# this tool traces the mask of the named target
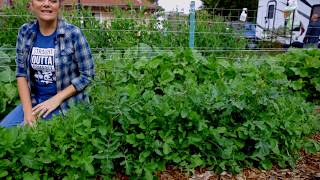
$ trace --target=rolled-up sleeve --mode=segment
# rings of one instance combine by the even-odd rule
[[[75,56],[76,60],[78,63],[79,72],[79,76],[71,80],[71,82],[74,86],[77,91],[81,91],[85,89],[90,83],[93,80],[94,76],[94,66],[92,54],[87,41],[84,35],[81,31],[81,30],[77,28],[75,32]]]
[[[23,36],[24,27],[21,27],[19,31],[16,43],[16,77],[25,77],[27,76],[27,72],[26,61],[27,52],[24,52],[23,47],[23,42],[24,34]]]

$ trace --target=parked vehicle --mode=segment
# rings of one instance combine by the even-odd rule
[[[276,41],[288,46],[294,44],[303,44],[303,40],[305,35],[305,31],[308,26],[311,16],[315,13],[320,14],[320,0],[259,0],[259,4],[257,14],[256,37],[263,40],[267,40]]]
[[[257,44],[256,32],[256,28],[254,24],[250,22],[234,21],[232,23],[231,21],[229,25],[238,33],[239,33],[239,36],[241,36],[247,39],[248,41],[246,47],[250,49],[255,48],[256,48]]]

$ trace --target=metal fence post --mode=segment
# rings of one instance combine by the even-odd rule
[[[78,14],[80,14],[81,4],[81,0],[78,0],[77,4],[77,8]]]
[[[190,13],[189,18],[190,16],[189,21],[190,26],[189,33],[189,47],[193,49],[194,47],[194,42],[195,26],[195,2],[196,1],[192,0],[190,6]]]

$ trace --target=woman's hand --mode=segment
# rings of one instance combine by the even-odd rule
[[[31,113],[26,113],[24,116],[24,123],[25,125],[29,125],[32,126],[33,124],[37,119],[38,118]]]
[[[60,102],[55,96],[39,104],[32,108],[32,114],[38,116],[36,117],[40,117],[45,118],[59,106],[61,102]]]
[[[77,92],[74,86],[73,85],[69,85],[68,87],[61,91],[51,98],[39,104],[32,108],[32,113],[33,115],[37,115],[37,117],[41,117],[45,118],[46,117],[52,112],[66,99],[70,97],[76,93]]]

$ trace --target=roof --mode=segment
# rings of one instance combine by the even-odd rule
[[[155,9],[157,5],[153,4],[147,0],[80,0],[80,2],[83,6],[96,7],[103,7],[122,6],[128,6],[129,4],[135,6],[133,7],[138,7],[143,6],[148,8]],[[64,0],[63,3],[65,5],[73,5],[78,3],[78,0]]]

